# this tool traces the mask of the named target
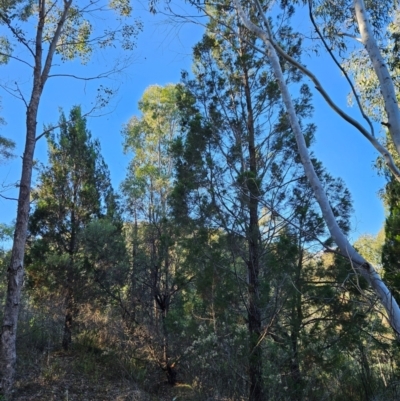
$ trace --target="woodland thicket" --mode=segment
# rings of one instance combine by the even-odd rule
[[[340,177],[333,177],[312,151],[318,128],[314,122],[313,102],[316,99],[306,73],[299,67],[306,51],[318,50],[313,41],[295,30],[296,2],[282,2],[270,19],[260,20],[271,4],[261,1],[194,4],[209,16],[202,39],[193,48],[193,71],[183,71],[180,83],[147,87],[138,104],[139,113],[122,127],[123,150],[130,158],[123,183],[113,183],[90,120],[78,104],[69,111],[60,111],[58,124],[38,135],[48,142],[48,160],[35,163],[36,177],[27,196],[21,189],[18,207],[30,209],[25,229],[17,220],[17,229],[0,224],[0,236],[7,243],[14,233],[14,248],[0,250],[1,270],[0,293],[7,303],[3,318],[2,351],[16,335],[17,373],[3,374],[12,364],[11,350],[2,361],[4,399],[397,400],[400,396],[400,348],[396,333],[396,311],[387,306],[375,282],[380,273],[395,300],[400,301],[400,189],[394,166],[399,165],[390,123],[383,124],[382,142],[391,159],[382,151],[375,167],[388,179],[381,195],[389,213],[382,231],[377,236],[363,234],[350,249],[333,230],[317,189],[305,166],[305,150],[341,236],[351,233],[352,209],[351,191]],[[339,28],[346,19],[356,20],[350,9],[333,10],[331,2],[305,2],[313,20],[320,18],[319,40],[346,60],[340,66],[354,83],[354,96],[367,117],[366,126],[387,110],[387,104],[374,100],[379,87],[377,79],[369,75],[368,58],[363,50],[351,53]],[[375,30],[385,27],[384,33],[376,33],[390,71],[395,76],[399,61],[393,49],[397,49],[399,37],[392,2],[368,3]],[[10,14],[20,3],[0,5],[1,24],[12,27],[12,18],[30,18],[37,10],[25,8],[26,14]],[[18,224],[24,233],[24,286],[17,281],[22,268],[16,262]],[[88,58],[88,47],[80,47],[73,55],[69,46],[56,51],[50,44],[49,55]],[[67,26],[76,37],[84,36],[83,43],[91,43],[78,17],[85,16],[74,9],[75,26]],[[19,329],[6,319],[12,309],[12,301],[18,299]],[[0,136],[0,155],[8,159],[14,143]],[[36,84],[42,88],[49,72],[36,66]],[[295,127],[282,84],[290,87],[291,104],[297,118]],[[92,383],[86,395],[77,395],[75,386]],[[27,47],[32,45],[20,31],[12,34]],[[62,378],[62,393],[47,393]],[[276,52],[282,80],[277,79],[273,53]],[[118,3],[113,6],[125,17],[131,12]],[[45,1],[39,10],[39,21],[44,24]],[[109,383],[118,383],[121,392],[108,390]],[[68,22],[71,2],[64,3]],[[305,147],[301,153],[298,135],[301,134]],[[20,303],[15,291],[23,290]]]

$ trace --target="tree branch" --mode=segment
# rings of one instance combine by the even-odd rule
[[[13,198],[5,196],[1,194],[0,193],[0,197],[4,199],[9,200],[18,201],[18,200],[17,198]]]
[[[359,97],[351,80],[347,72],[338,61],[320,31],[314,19],[312,8],[312,0],[308,0],[309,8],[309,13],[310,19],[326,50],[345,77],[348,83],[355,98],[360,111],[363,117],[367,122],[370,128],[371,135],[375,137],[374,130],[373,126],[371,121],[364,111],[360,101]]]
[[[55,31],[52,39],[50,45],[43,70],[41,74],[41,81],[42,86],[43,86],[48,77],[54,53],[65,22],[71,5],[73,0],[64,0],[64,8],[61,16],[57,24],[57,27]]]
[[[253,24],[246,16],[240,5],[238,0],[233,1],[244,25],[264,42],[270,63],[281,92],[282,97],[296,141],[299,153],[304,169],[306,175],[321,209],[324,219],[333,238],[343,255],[348,255],[354,263],[356,270],[368,281],[379,297],[388,315],[390,323],[397,334],[400,335],[400,309],[396,301],[383,281],[372,265],[365,260],[354,248],[349,242],[338,225],[330,205],[329,200],[315,171],[307,147],[287,85],[280,66],[279,59],[271,40],[268,22],[263,12],[261,14],[266,25],[266,31]],[[261,6],[257,0],[254,1],[260,11]]]
[[[37,136],[35,140],[36,142],[40,140],[40,139],[48,134],[54,130],[61,127],[61,125],[70,123],[72,121],[71,119],[66,121],[65,121],[61,124],[55,125],[57,126],[52,126],[52,127],[47,129]],[[86,113],[82,115],[82,118],[86,117],[92,113],[96,108],[97,107],[93,107],[91,110]]]
[[[11,25],[11,22],[9,18],[4,13],[0,12],[0,18],[10,30],[20,43],[21,43],[26,47],[33,57],[35,57],[35,55],[33,51],[24,37],[20,35],[18,31]]]
[[[6,57],[11,58],[9,59],[13,59],[17,61],[25,64],[31,68],[33,69],[34,68],[31,64],[26,61],[14,56],[12,56],[12,55],[0,52],[0,55]]]
[[[396,165],[390,153],[373,135],[373,130],[371,135],[361,124],[346,113],[338,106],[334,102],[325,90],[315,75],[304,66],[285,52],[274,40],[271,33],[268,22],[263,12],[262,14],[268,35],[268,40],[269,42],[279,54],[282,57],[288,62],[297,68],[311,79],[317,89],[332,109],[341,117],[356,128],[375,148],[383,157],[388,167],[398,181],[400,182],[400,170]],[[257,6],[261,13],[263,11],[257,0],[255,0]],[[259,30],[265,35],[264,31],[254,25]]]
[[[388,120],[388,127],[392,140],[399,155],[400,155],[400,112],[397,100],[396,93],[391,76],[386,63],[382,56],[373,34],[373,30],[369,22],[366,12],[365,5],[363,0],[353,0],[356,18],[361,36],[362,42],[368,54],[373,66],[375,72],[378,78]]]

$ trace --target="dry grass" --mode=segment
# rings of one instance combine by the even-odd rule
[[[153,386],[152,392],[146,392],[140,389],[137,383],[124,377],[120,373],[111,370],[112,366],[105,364],[106,360],[100,356],[89,354],[85,355],[73,351],[66,353],[60,351],[38,357],[34,364],[20,364],[17,380],[12,400],[17,401],[147,401],[188,400],[193,399],[194,394],[189,386],[181,386],[171,387],[160,381]]]

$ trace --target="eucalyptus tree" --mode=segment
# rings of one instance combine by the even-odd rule
[[[2,2],[0,10],[0,22],[4,33],[2,37],[0,53],[3,62],[19,63],[28,69],[26,81],[31,85],[27,92],[16,83],[16,87],[12,88],[26,106],[25,135],[25,147],[22,159],[22,169],[19,190],[16,223],[10,266],[8,270],[8,287],[1,336],[1,349],[0,364],[2,393],[9,394],[13,383],[15,367],[17,323],[24,272],[24,251],[26,240],[29,213],[33,160],[36,142],[41,135],[37,130],[37,118],[43,92],[50,78],[65,77],[74,77],[67,71],[53,72],[55,66],[78,58],[84,63],[88,61],[94,49],[112,46],[117,42],[121,43],[122,48],[132,49],[133,39],[141,26],[129,19],[132,9],[128,1],[113,1],[109,3],[98,1],[75,2],[74,0],[56,0],[52,1],[40,0],[37,4],[23,0],[19,1]],[[99,19],[110,22],[99,27],[96,23]],[[77,77],[85,79],[93,77]]]
[[[164,87],[153,85],[146,89],[139,103],[139,109],[142,113],[140,117],[133,116],[123,130],[124,140],[124,151],[133,153],[133,157],[128,168],[127,177],[123,185],[128,196],[128,207],[134,207],[139,216],[154,224],[167,215],[167,200],[171,184],[173,164],[169,151],[170,145],[180,129],[179,112],[176,105],[176,85],[169,84]],[[136,205],[136,199],[141,202]]]
[[[157,362],[166,373],[170,384],[176,384],[177,355],[173,353],[172,335],[167,321],[172,304],[182,287],[184,276],[180,268],[178,247],[176,243],[176,231],[170,217],[169,195],[171,191],[173,174],[173,161],[170,152],[170,146],[180,130],[180,115],[177,105],[177,85],[169,84],[163,87],[156,85],[151,86],[146,89],[139,103],[140,116],[133,116],[124,129],[124,151],[133,155],[128,168],[127,175],[122,185],[128,217],[131,223],[132,245],[132,283],[139,282],[139,286],[135,287],[132,299],[141,299],[141,305],[148,305],[141,313],[142,320],[137,314],[136,322],[141,320],[141,324],[151,326],[148,330],[156,340],[149,341],[149,345],[157,356]],[[145,318],[150,313],[150,320]]]
[[[258,11],[257,18],[253,18],[242,8],[239,1],[235,0],[234,4],[243,24],[263,41],[265,47],[263,51],[272,66],[285,106],[288,117],[296,139],[299,155],[308,179],[321,208],[325,220],[331,234],[343,255],[350,259],[359,273],[369,282],[380,299],[387,312],[389,320],[396,333],[400,333],[400,310],[396,301],[374,267],[359,254],[350,243],[338,225],[328,199],[314,168],[301,129],[293,100],[287,84],[282,73],[284,64],[289,64],[310,78],[324,98],[337,113],[361,132],[381,154],[391,172],[397,179],[400,177],[399,170],[389,152],[375,137],[371,123],[367,129],[360,123],[350,117],[334,103],[312,72],[290,56],[280,45],[267,17],[270,7],[263,6],[258,0],[254,0],[249,4],[250,9]],[[375,36],[393,10],[396,2],[381,2],[369,4],[368,13],[363,0],[344,1],[339,8],[329,2],[322,2],[317,4],[318,15],[326,21],[324,34],[332,34],[326,38],[315,23],[313,8],[315,3],[310,0],[308,4],[312,21],[328,51],[332,54],[329,41],[343,49],[345,45],[342,38],[347,36],[360,35],[359,40],[363,45],[372,65],[372,71],[378,78],[387,120],[383,122],[388,128],[393,145],[398,153],[400,149],[400,113],[396,98],[395,88],[390,72],[377,44]],[[287,6],[293,8],[293,4],[286,3],[282,6]],[[361,107],[364,116],[369,120]]]
[[[379,260],[374,265],[383,265],[384,278],[390,288],[394,293],[398,302],[400,289],[399,272],[397,261],[399,253],[399,240],[398,236],[399,218],[399,207],[400,183],[385,165],[384,161],[380,156],[376,164],[380,172],[386,178],[387,183],[381,194],[388,211],[388,215],[385,222],[384,245],[377,250]],[[360,94],[360,101],[370,118],[381,125],[384,132],[383,141],[398,166],[400,158],[391,139],[387,124],[382,118],[385,114],[385,105],[383,99],[380,95],[380,84],[377,75],[373,73],[372,65],[367,53],[361,49],[356,49],[351,53],[351,57],[344,63],[346,68],[354,79],[356,88]],[[379,36],[379,44],[382,51],[382,55],[388,66],[393,82],[397,98],[399,100],[400,79],[399,81],[400,61],[398,53],[400,36],[400,27],[399,22],[400,12],[397,8],[393,15],[393,19],[384,33]],[[375,239],[369,238],[370,246],[374,249]],[[373,261],[374,253],[369,260]]]

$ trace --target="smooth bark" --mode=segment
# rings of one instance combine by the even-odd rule
[[[373,134],[366,129],[356,120],[342,110],[331,98],[315,75],[308,69],[290,56],[276,43],[269,33],[269,39],[274,48],[279,54],[283,58],[302,72],[302,73],[310,78],[319,92],[331,108],[342,118],[357,129],[374,147],[381,155],[385,161],[387,166],[398,181],[400,182],[400,170],[396,165],[389,151],[375,138]]]
[[[400,170],[396,165],[389,151],[376,139],[372,130],[371,132],[364,128],[361,123],[354,119],[336,104],[327,92],[316,76],[311,71],[288,54],[279,46],[272,36],[267,24],[266,26],[268,31],[269,40],[279,55],[309,78],[314,83],[315,87],[330,107],[342,118],[358,130],[374,147],[378,151],[385,161],[387,166],[394,176],[400,183]],[[369,35],[367,40],[374,43],[374,49],[377,53],[380,60],[378,64],[382,65],[382,69],[387,68],[379,52],[379,49],[374,41],[373,36]],[[393,85],[388,84],[388,98],[390,99],[394,91]],[[261,14],[262,10],[257,0],[255,2]],[[393,102],[388,102],[389,106],[393,107]],[[364,112],[361,107],[361,113],[365,116]],[[394,118],[394,121],[400,121],[400,119]],[[385,83],[387,80],[387,75],[385,75]],[[396,109],[391,115],[396,114]],[[311,18],[312,18],[311,10],[310,12]],[[392,130],[395,131],[400,133],[400,131]],[[311,20],[315,23],[313,19]]]
[[[270,63],[281,92],[282,97],[296,141],[299,153],[304,170],[319,205],[328,228],[331,235],[338,246],[341,253],[346,257],[348,257],[353,266],[369,283],[379,297],[383,306],[387,312],[389,321],[397,334],[400,334],[400,309],[396,301],[383,281],[372,265],[365,260],[351,245],[338,225],[323,187],[314,169],[302,131],[296,114],[294,105],[281,69],[278,56],[272,44],[267,31],[264,30],[253,24],[246,16],[238,1],[234,0],[235,5],[238,12],[244,25],[264,42]],[[269,23],[265,18],[264,23]]]
[[[354,0],[354,9],[359,29],[361,36],[361,40],[368,54],[373,66],[375,72],[378,78],[385,109],[388,120],[386,124],[389,130],[393,142],[397,151],[400,156],[400,111],[393,82],[388,68],[385,61],[382,56],[377,43],[374,37],[373,30],[369,21],[366,10],[365,5],[363,0]]]

